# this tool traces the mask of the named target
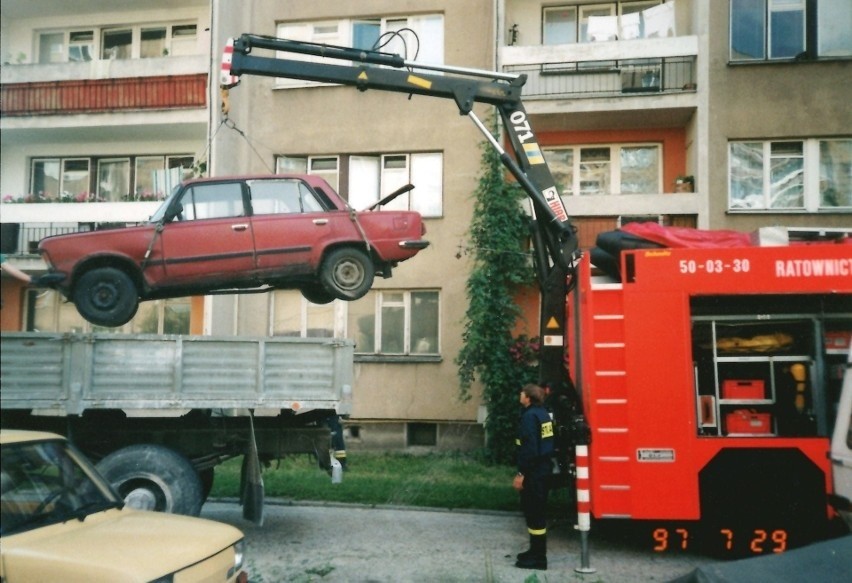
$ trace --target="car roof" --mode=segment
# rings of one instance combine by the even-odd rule
[[[4,445],[14,443],[33,442],[49,440],[65,440],[65,438],[57,434],[46,432],[32,431],[9,429],[2,429],[0,432],[0,444]]]
[[[284,173],[280,174],[263,174],[233,175],[217,176],[193,178],[185,181],[184,184],[194,184],[211,182],[234,181],[297,179],[302,180],[312,185],[323,186],[328,186],[327,182],[320,176],[302,173]]]

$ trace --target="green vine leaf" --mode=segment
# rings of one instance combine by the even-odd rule
[[[511,335],[522,312],[514,300],[515,292],[534,281],[531,259],[526,249],[529,220],[521,205],[525,195],[517,184],[508,181],[498,154],[486,141],[482,143],[481,171],[476,191],[473,218],[469,231],[472,250],[472,268],[466,287],[468,303],[462,336],[463,345],[456,360],[460,382],[460,398],[470,400],[472,383],[479,381],[488,415],[485,425],[489,457],[494,461],[511,462],[515,452],[514,443],[518,417],[518,394],[521,386],[537,379],[538,340]]]

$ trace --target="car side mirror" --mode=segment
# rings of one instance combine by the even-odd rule
[[[166,223],[172,222],[175,218],[180,217],[183,212],[183,205],[178,202],[170,207],[165,213],[163,217],[163,222]]]

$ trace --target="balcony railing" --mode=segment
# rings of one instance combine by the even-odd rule
[[[677,56],[675,57],[575,62],[551,62],[547,63],[514,65],[503,67],[506,72],[526,74],[528,79],[523,91],[525,98],[584,97],[601,97],[608,96],[692,92],[696,90],[695,56]]]
[[[50,236],[104,229],[112,227],[135,225],[139,223],[51,223],[29,224],[17,224],[3,223],[3,231],[4,247],[8,255],[17,256],[28,256],[37,255],[38,243],[43,239]]]
[[[687,93],[696,91],[698,43],[696,35],[675,37],[549,45],[505,46],[498,49],[499,64],[503,71],[526,74],[528,79],[523,91],[525,98],[590,97],[605,97],[653,94]]]
[[[1,115],[8,116],[84,113],[183,108],[202,108],[206,106],[207,74],[77,80],[3,84],[0,90]]]

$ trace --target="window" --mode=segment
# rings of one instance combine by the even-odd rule
[[[364,209],[400,187],[410,183],[416,186],[414,190],[400,196],[385,207],[398,210],[408,209],[420,212],[425,217],[438,217],[442,216],[443,155],[439,153],[418,153],[414,154],[390,154],[379,156],[351,156],[349,162],[349,204],[357,209]]]
[[[730,61],[792,60],[806,57],[810,58],[852,56],[852,37],[848,33],[848,24],[852,18],[852,4],[845,0],[822,0],[812,3],[802,0],[732,0],[730,15]]]
[[[215,184],[202,184],[191,187],[182,195],[181,202],[183,206],[183,214],[184,220],[199,220],[245,216],[242,187],[239,181]]]
[[[657,194],[662,192],[661,163],[661,146],[657,144],[576,146],[560,148],[545,149],[544,154],[561,195]]]
[[[98,176],[97,195],[99,200],[112,202],[128,200],[130,189],[130,162],[129,158],[121,158],[119,159],[103,159],[98,161]]]
[[[141,28],[140,58],[151,58],[164,56],[167,52],[166,43],[166,27],[158,27],[154,28]]]
[[[436,355],[440,354],[439,337],[439,291],[430,291],[373,290],[363,298],[354,302],[349,302],[348,325],[349,332],[356,340],[356,352],[360,354],[393,355]]]
[[[341,338],[346,336],[345,325],[346,303],[336,300],[327,304],[314,304],[308,301],[296,290],[275,290],[272,295],[272,306],[271,315],[272,335],[302,338],[318,337],[323,338]]]
[[[42,64],[50,63],[79,62],[91,61],[98,55],[105,60],[162,57],[168,55],[184,55],[199,54],[197,43],[197,23],[184,23],[182,24],[150,24],[82,30],[60,30],[38,33],[38,62]]]
[[[308,173],[321,176],[339,193],[346,196],[350,205],[357,210],[365,209],[403,185],[413,184],[415,189],[399,197],[387,206],[388,209],[418,211],[425,217],[441,217],[443,210],[443,154],[435,152],[427,153],[304,157],[292,156],[281,156],[276,159],[276,173]],[[348,168],[348,172],[341,173],[340,168]]]
[[[292,214],[321,212],[325,209],[316,196],[301,180],[261,180],[248,182],[251,193],[252,209],[254,215],[271,214]]]
[[[67,159],[36,159],[32,161],[31,182],[31,196],[36,199],[59,201],[88,200],[90,187],[90,164],[88,159],[69,158]]]
[[[105,60],[117,60],[130,59],[132,55],[133,30],[129,28],[103,30],[101,43],[102,47],[101,54],[101,58]]]
[[[674,6],[672,2],[663,5],[660,0],[632,0],[634,1],[544,7],[542,17],[542,44],[548,45],[632,39],[671,36],[674,28]]]
[[[181,181],[190,176],[194,157],[187,155],[152,155],[120,158],[79,158],[33,159],[31,163],[30,192],[32,197],[66,202],[138,200],[161,200]],[[91,170],[94,166],[98,169],[97,180],[93,182]],[[133,184],[132,197],[129,184]]]
[[[811,212],[822,211],[851,211],[852,205],[852,139],[840,139],[830,140],[808,139],[803,140],[731,142],[729,149],[729,209],[753,211],[780,210]]]
[[[443,15],[427,14],[415,16],[386,18],[378,18],[278,24],[276,33],[278,37],[300,41],[360,48],[368,50],[373,49],[380,38],[384,44],[379,50],[400,54],[407,60],[433,64],[442,64],[444,60],[444,34]],[[319,57],[289,53],[278,53],[280,58],[313,62],[328,62],[339,65],[344,63],[337,59],[330,60]],[[322,84],[292,79],[275,79],[276,87],[294,87],[317,86]],[[395,31],[399,34],[393,36],[387,34]]]
[[[27,297],[26,330],[40,332],[70,332],[77,333],[100,332],[129,333],[190,334],[191,299],[187,297],[162,300],[155,300],[141,303],[138,312],[130,322],[118,328],[106,328],[93,325],[82,318],[72,303],[66,301],[58,291],[42,290],[28,290]]]
[[[437,424],[433,423],[407,423],[407,446],[437,446]]]

